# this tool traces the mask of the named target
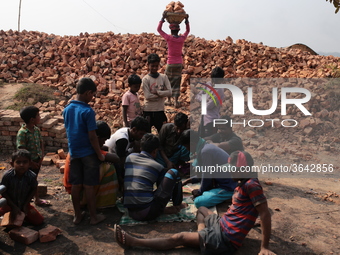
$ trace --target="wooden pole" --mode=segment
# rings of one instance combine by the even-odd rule
[[[19,3],[19,8],[18,23],[18,32],[20,32],[20,24],[21,10],[21,2],[23,1],[20,0]]]

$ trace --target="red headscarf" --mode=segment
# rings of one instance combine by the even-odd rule
[[[247,166],[248,164],[246,158],[246,157],[243,152],[239,151],[237,158],[236,167],[238,167]],[[232,162],[231,161],[231,157],[228,158],[228,163]]]
[[[180,30],[180,28],[179,24],[175,23],[171,23],[169,26],[170,30]]]

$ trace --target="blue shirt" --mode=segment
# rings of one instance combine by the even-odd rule
[[[198,153],[197,160],[198,165],[203,166],[214,166],[218,165],[221,166],[227,164],[229,156],[227,152],[216,146],[212,144],[205,144],[201,151]],[[233,181],[230,173],[226,173],[224,178],[213,178],[213,176],[207,173],[203,173],[200,190],[201,195],[205,191],[210,190],[214,188],[221,188],[227,191],[232,191],[237,187],[237,182]]]
[[[96,153],[92,146],[89,137],[88,132],[92,131],[97,129],[95,117],[95,112],[88,104],[81,101],[72,100],[68,106],[64,109],[63,113],[64,121],[68,139],[68,145],[70,154],[72,158],[79,158],[87,156]]]

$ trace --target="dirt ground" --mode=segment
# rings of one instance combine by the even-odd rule
[[[336,168],[336,174],[327,177],[322,175],[316,178],[259,178],[263,186],[272,216],[272,234],[270,244],[270,248],[278,254],[303,254],[307,255],[322,254],[340,254],[340,183],[339,168]],[[45,218],[45,225],[33,228],[37,230],[49,224],[61,229],[62,233],[55,241],[48,243],[42,243],[38,241],[28,246],[12,241],[4,228],[0,228],[0,254],[41,254],[45,255],[56,254],[152,254],[200,254],[200,250],[189,248],[179,248],[168,251],[153,251],[146,249],[123,250],[114,242],[113,233],[113,225],[119,222],[121,215],[117,208],[108,208],[99,211],[108,217],[105,221],[95,226],[89,224],[88,212],[86,219],[78,226],[72,224],[73,212],[70,195],[66,193],[62,184],[62,175],[55,166],[43,166],[38,181],[48,185],[48,195],[43,199],[49,199],[53,205],[49,207],[37,207]],[[193,231],[197,230],[195,222],[186,223],[180,222],[173,223],[154,223],[145,225],[123,226],[125,230],[143,238],[169,236],[180,231]],[[243,245],[236,254],[241,255],[251,255],[256,254],[260,251],[261,235],[260,227],[255,227],[249,233]],[[338,166],[339,161],[338,156],[339,150],[331,152],[319,152],[310,162],[298,162],[303,164],[312,163],[329,162]],[[8,169],[9,155],[0,155],[0,165]],[[271,163],[266,159],[255,159],[256,163],[260,162]],[[0,95],[7,95],[11,92],[5,92],[0,86]],[[218,208],[220,212],[227,209],[225,205]],[[4,171],[0,170],[0,179]],[[266,139],[275,139],[275,137],[269,137]]]
[[[19,83],[14,83],[12,84],[8,84],[0,85],[0,105],[0,109],[4,109],[9,106],[13,104],[13,97],[16,91],[20,89],[23,85]]]

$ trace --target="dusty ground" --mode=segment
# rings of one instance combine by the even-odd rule
[[[0,99],[1,97],[0,104],[0,109],[4,109],[9,106],[13,104],[13,97],[16,91],[20,89],[22,86],[22,84],[18,83],[11,83],[13,84],[8,84],[0,85]]]
[[[336,168],[336,175],[326,178],[321,174],[318,178],[264,178],[260,179],[267,197],[272,217],[272,235],[270,245],[271,249],[278,254],[340,254],[340,233],[339,229],[340,221],[340,183],[339,168]],[[73,212],[70,197],[64,190],[62,183],[62,176],[55,166],[43,167],[39,176],[39,182],[48,184],[48,196],[44,199],[50,199],[52,207],[37,208],[45,216],[45,223],[58,227],[62,230],[62,234],[52,243],[42,243],[36,242],[28,246],[12,241],[4,229],[0,229],[0,254],[107,254],[200,254],[199,250],[188,248],[180,248],[169,251],[154,251],[143,249],[136,249],[124,251],[114,242],[113,233],[113,225],[119,222],[121,215],[117,208],[111,208],[100,210],[108,218],[96,226],[90,226],[88,217],[78,226],[72,225],[72,218]],[[180,231],[196,231],[196,223],[156,223],[145,225],[139,225],[131,227],[123,226],[124,229],[143,237],[152,237],[169,236]],[[252,255],[258,253],[261,241],[260,227],[256,227],[250,231],[242,247],[236,255]],[[339,165],[338,151],[332,152],[320,152],[311,161],[299,163],[322,163],[327,162]],[[9,155],[0,155],[0,166],[8,167]],[[5,93],[0,86],[0,95],[8,95],[8,89]],[[267,159],[255,159],[259,162],[270,163]],[[274,135],[266,139],[275,139]],[[0,170],[0,178],[4,172]],[[219,210],[226,209],[222,205]],[[9,88],[15,89],[14,85]]]

